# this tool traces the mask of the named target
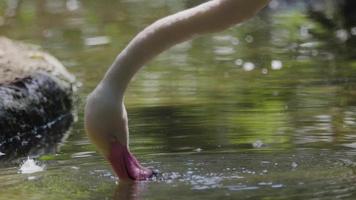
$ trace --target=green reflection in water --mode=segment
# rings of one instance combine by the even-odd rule
[[[279,1],[281,7],[276,10],[269,8],[247,23],[220,33],[204,36],[177,46],[164,53],[150,63],[136,76],[129,89],[126,99],[130,120],[132,150],[149,166],[155,167],[163,172],[163,178],[149,183],[117,186],[108,165],[95,151],[95,147],[90,144],[83,131],[82,110],[85,97],[93,89],[117,54],[137,32],[156,19],[179,10],[193,6],[202,1],[119,1],[105,0],[69,1],[23,0],[11,12],[12,16],[6,16],[8,11],[6,1],[0,1],[0,14],[5,17],[0,28],[1,35],[38,44],[61,59],[82,85],[79,89],[78,120],[73,126],[71,134],[57,154],[42,155],[42,160],[47,166],[46,171],[31,175],[17,174],[19,163],[14,163],[12,168],[3,168],[0,173],[0,199],[103,199],[108,198],[127,199],[166,199],[173,196],[177,199],[236,199],[292,199],[335,198],[352,199],[355,189],[354,169],[356,113],[355,101],[356,67],[353,51],[356,25],[347,20],[348,12],[339,14],[339,1],[327,1],[324,14],[336,24],[330,27],[320,13],[316,14],[306,10],[304,3],[284,7],[284,1]]]

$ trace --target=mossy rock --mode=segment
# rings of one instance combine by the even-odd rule
[[[33,46],[14,41],[0,36],[0,160],[26,156],[30,154],[37,154],[39,150],[44,153],[55,150],[56,146],[70,126],[73,120],[72,109],[73,84],[75,80],[74,78],[57,59]]]

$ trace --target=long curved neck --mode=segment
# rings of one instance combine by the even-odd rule
[[[116,98],[122,101],[124,93],[130,81],[136,72],[147,62],[165,50],[176,44],[189,39],[196,35],[207,33],[220,31],[240,22],[250,18],[266,5],[271,0],[212,0],[190,9],[182,11],[159,20],[149,26],[137,35],[117,57],[105,76],[100,85],[111,92],[115,94]]]

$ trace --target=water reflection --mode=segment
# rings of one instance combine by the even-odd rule
[[[355,94],[356,83],[354,54],[355,22],[353,12],[348,11],[355,1],[306,1],[272,0],[268,9],[248,23],[221,33],[205,36],[179,45],[164,53],[140,72],[130,86],[126,99],[130,122],[132,150],[146,166],[155,167],[164,174],[161,178],[141,185],[136,183],[115,185],[116,180],[107,163],[97,153],[84,134],[82,116],[74,125],[70,136],[58,152],[46,156],[48,169],[38,175],[39,179],[23,182],[21,176],[10,170],[0,170],[0,192],[3,198],[21,191],[25,197],[32,196],[55,199],[105,199],[109,198],[124,199],[166,199],[179,194],[180,199],[230,199],[241,198],[250,199],[273,198],[295,199],[352,198],[355,188],[355,172],[356,138],[354,130],[356,125]],[[41,45],[61,59],[83,84],[79,92],[79,99],[84,100],[88,92],[92,90],[116,55],[139,30],[159,17],[194,5],[205,0],[159,1],[68,0],[64,1],[28,0],[18,2],[16,16],[7,19],[0,29],[0,33],[17,39],[30,41]],[[24,199],[20,196],[10,199]]]
[[[145,183],[135,182],[119,182],[114,194],[113,200],[139,200],[143,198],[140,196],[145,188]]]

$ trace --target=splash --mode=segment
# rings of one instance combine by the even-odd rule
[[[261,140],[258,140],[253,143],[252,144],[253,147],[256,148],[261,148],[265,145],[264,144]]]
[[[24,174],[30,174],[38,172],[44,171],[45,166],[43,165],[39,165],[35,160],[28,158],[27,159],[27,160],[21,164],[19,171],[19,173]]]

